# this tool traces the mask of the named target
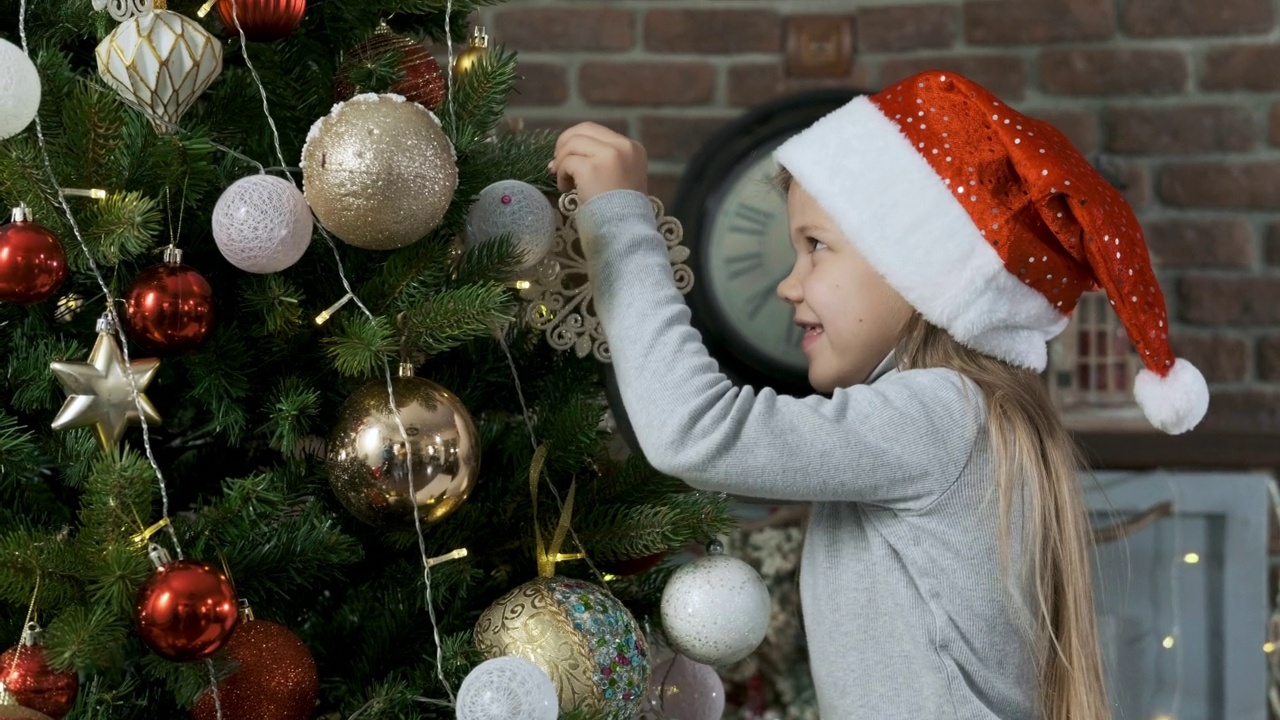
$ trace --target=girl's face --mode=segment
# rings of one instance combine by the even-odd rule
[[[798,183],[792,182],[787,196],[791,239],[797,255],[793,270],[778,286],[778,295],[794,307],[796,324],[804,329],[802,347],[808,359],[810,385],[824,393],[863,382],[892,349],[903,326],[912,313],[912,308],[856,250],[830,217]]]

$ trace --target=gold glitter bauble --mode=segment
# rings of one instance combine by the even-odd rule
[[[606,715],[611,720],[630,720],[639,710],[648,687],[650,665],[646,641],[631,613],[618,600],[598,585],[562,577],[538,578],[510,590],[481,614],[474,632],[476,646],[489,658],[510,655],[530,661],[547,673],[556,687],[562,713],[579,708]]]
[[[327,444],[327,467],[332,487],[339,500],[355,517],[374,526],[412,525],[414,506],[423,522],[436,522],[458,509],[475,486],[480,462],[478,434],[468,410],[456,396],[433,382],[414,377],[394,378],[393,390],[404,435],[390,406],[386,382],[374,381],[355,392],[341,408]]]
[[[313,124],[302,153],[302,163],[305,198],[325,228],[347,243],[368,250],[389,250],[405,247],[423,238],[441,222],[453,199],[458,180],[455,151],[436,117],[428,110],[399,96],[366,94],[337,105],[331,113]]]

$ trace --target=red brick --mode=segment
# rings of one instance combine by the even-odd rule
[[[1107,148],[1110,152],[1121,153],[1170,155],[1225,151],[1230,152],[1246,151],[1253,148],[1255,132],[1252,112],[1249,108],[1236,106],[1189,106],[1152,108],[1132,107],[1108,109],[1104,117],[1108,132]]]
[[[1092,111],[1064,109],[1040,110],[1032,109],[1025,111],[1026,114],[1051,123],[1065,134],[1079,152],[1085,155],[1093,155],[1099,149],[1099,129],[1096,115]]]
[[[1268,118],[1268,141],[1271,146],[1280,147],[1280,102],[1276,102],[1271,106]]]
[[[1235,90],[1268,91],[1280,90],[1280,72],[1275,71],[1280,65],[1280,45],[1246,45],[1212,49],[1206,52],[1200,86],[1206,90]]]
[[[516,85],[516,92],[509,97],[509,104],[515,106],[526,106],[530,105],[551,106],[563,104],[568,98],[568,84],[564,66],[557,63],[520,62],[517,68],[520,77]]]
[[[677,192],[681,176],[677,174],[661,172],[651,172],[648,178],[648,193],[662,201],[667,212],[671,211]]]
[[[1141,210],[1151,204],[1152,195],[1150,173],[1147,167],[1138,164],[1128,163],[1117,163],[1114,168],[1121,191],[1128,202],[1134,210]]]
[[[625,9],[611,8],[524,7],[499,9],[497,15],[494,36],[508,47],[520,51],[624,51],[633,48],[635,32],[634,12]]]
[[[1160,198],[1168,204],[1181,207],[1273,210],[1280,205],[1280,161],[1238,164],[1212,163],[1188,163],[1167,165],[1160,173],[1158,188]]]
[[[766,10],[738,9],[690,10],[661,8],[646,11],[644,27],[644,42],[646,50],[659,52],[722,54],[755,52],[778,53],[782,48],[782,21],[776,12]]]
[[[711,64],[700,62],[627,62],[598,61],[585,63],[579,72],[579,94],[588,104],[623,106],[669,106],[702,104],[712,101],[715,84],[715,69]]]
[[[1171,339],[1171,344],[1178,357],[1184,357],[1200,370],[1208,382],[1213,383],[1239,382],[1246,379],[1249,355],[1251,351],[1250,343],[1242,338],[1210,334],[1193,334],[1184,332],[1175,334]]]
[[[1246,268],[1252,266],[1254,254],[1252,229],[1247,221],[1237,218],[1224,219],[1172,219],[1145,223],[1146,236],[1153,259],[1161,268],[1188,267],[1223,267]]]
[[[1257,366],[1259,379],[1266,381],[1280,381],[1280,336],[1273,335],[1260,338],[1258,344]]]
[[[587,120],[604,126],[621,134],[631,136],[628,119],[616,117],[594,118],[585,118],[581,116],[573,117],[553,117],[521,118],[517,119],[525,131],[548,131],[558,133],[563,131],[574,125]]]
[[[1274,27],[1274,14],[1272,0],[1127,0],[1124,4],[1123,24],[1126,34],[1136,37],[1169,37],[1265,33]]]
[[[727,122],[728,118],[704,117],[677,117],[652,115],[642,117],[640,121],[640,137],[648,152],[649,158],[686,161],[705,143],[710,136]]]
[[[920,72],[931,70],[944,70],[957,73],[974,80],[1005,100],[1017,100],[1025,96],[1028,83],[1028,71],[1024,60],[1016,56],[996,55],[935,56],[894,58],[886,59],[880,67],[879,86],[885,87],[901,79]]]
[[[1206,325],[1259,326],[1280,325],[1280,277],[1254,276],[1221,276],[1189,275],[1181,278],[1178,285],[1182,320],[1192,323]]]
[[[965,32],[969,43],[977,45],[1035,45],[1054,42],[1107,39],[1116,33],[1116,21],[1114,0],[987,0],[980,2],[965,2],[964,7]]]
[[[1041,84],[1048,93],[1073,96],[1147,95],[1163,95],[1181,92],[1187,87],[1188,75],[1186,58],[1181,52],[1159,50],[1087,49],[1056,49],[1043,51],[1039,61]]]
[[[858,15],[858,47],[860,51],[879,52],[897,52],[924,49],[949,48],[954,44],[956,37],[957,12],[955,7],[950,5],[914,5],[906,6],[862,9]]]
[[[1268,227],[1265,245],[1264,256],[1265,261],[1268,265],[1275,266],[1280,266],[1280,223],[1274,223]]]
[[[1261,390],[1235,390],[1233,391],[1215,391],[1211,396],[1207,415],[1200,427],[1207,431],[1218,432],[1230,432],[1250,434],[1267,433],[1280,433],[1280,392]]]
[[[740,107],[754,106],[791,94],[809,90],[841,88],[865,92],[872,90],[865,63],[855,64],[851,75],[844,78],[820,79],[788,78],[783,67],[779,62],[741,63],[730,66],[727,79],[727,101],[731,106]]]

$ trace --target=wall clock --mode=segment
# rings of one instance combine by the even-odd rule
[[[776,169],[771,153],[786,139],[861,94],[852,88],[809,92],[789,96],[751,110],[713,135],[690,161],[681,182],[671,211],[684,225],[685,242],[692,250],[691,263],[697,279],[688,297],[694,324],[723,371],[737,383],[771,387],[781,393],[810,395],[805,358],[800,348],[801,330],[793,324],[793,309],[776,296],[776,287],[790,271],[795,257],[790,242],[785,198],[772,182]]]

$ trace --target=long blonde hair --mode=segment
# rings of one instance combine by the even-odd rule
[[[1015,500],[1023,499],[1022,569],[1035,591],[1032,629],[1038,671],[1040,716],[1046,720],[1107,720],[1111,717],[1104,684],[1094,610],[1090,557],[1091,535],[1076,475],[1080,463],[1077,449],[1051,403],[1041,376],[972,350],[916,313],[905,325],[895,351],[899,368],[950,368],[974,381],[985,397],[989,436],[995,458],[1000,517],[1009,520]],[[1004,572],[1010,572],[1011,522],[1000,523],[1000,546]]]

